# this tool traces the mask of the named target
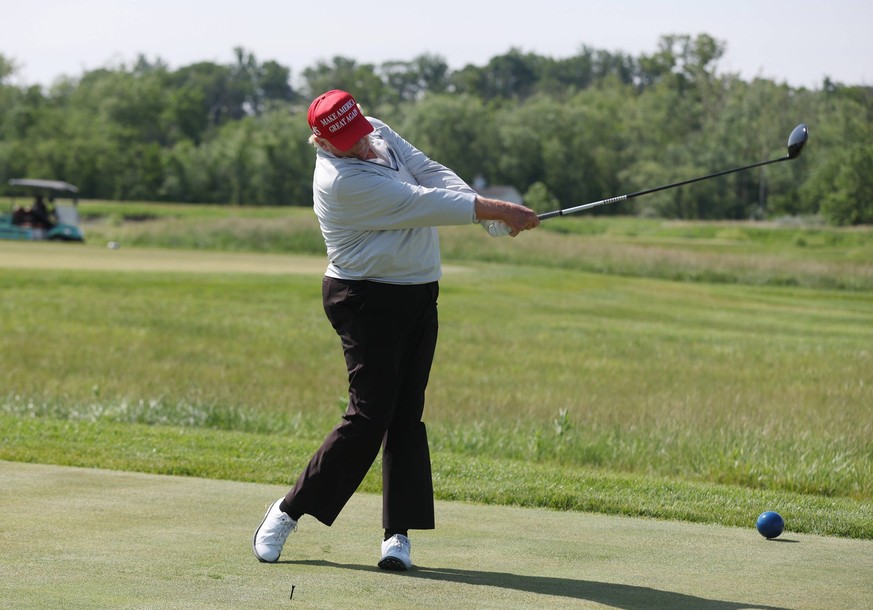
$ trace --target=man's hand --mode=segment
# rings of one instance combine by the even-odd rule
[[[535,212],[525,206],[505,201],[477,196],[475,202],[475,212],[477,220],[482,221],[495,220],[503,222],[509,229],[509,235],[514,237],[522,231],[532,229],[538,226],[540,222]]]

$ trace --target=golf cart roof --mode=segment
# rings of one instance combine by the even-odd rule
[[[60,192],[77,193],[79,189],[74,185],[63,181],[34,179],[9,179],[9,185],[25,187],[46,189]]]

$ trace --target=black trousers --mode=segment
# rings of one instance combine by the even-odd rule
[[[433,489],[427,434],[422,418],[427,385],[438,335],[437,299],[439,288],[437,283],[417,285],[396,285],[367,281],[347,281],[324,277],[322,288],[324,309],[342,344],[349,378],[349,406],[339,425],[330,432],[286,497],[286,503],[296,512],[309,514],[330,526],[365,476],[382,446],[383,504],[383,527],[387,529],[432,529],[434,525]]]

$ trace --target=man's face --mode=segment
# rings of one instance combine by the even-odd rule
[[[366,160],[370,151],[369,139],[369,135],[368,135],[361,138],[356,144],[346,151],[341,151],[337,149],[326,140],[322,139],[322,141],[328,151],[338,157],[354,157],[362,160]]]

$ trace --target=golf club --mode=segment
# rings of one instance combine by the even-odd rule
[[[800,124],[794,128],[789,137],[787,145],[788,152],[786,156],[741,167],[722,171],[704,176],[666,185],[639,191],[573,207],[549,212],[537,215],[540,220],[571,214],[595,207],[618,202],[644,195],[716,177],[765,165],[794,159],[799,156],[808,138],[808,130],[806,124]]]

